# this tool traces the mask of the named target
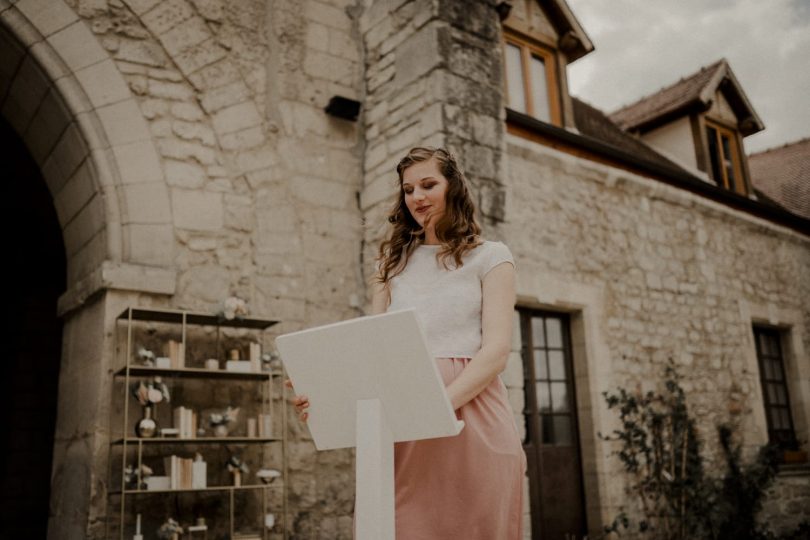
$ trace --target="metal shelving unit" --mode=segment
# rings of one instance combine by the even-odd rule
[[[216,331],[216,355],[220,357],[223,328],[244,329],[263,334],[260,343],[264,341],[264,331],[278,321],[249,318],[227,319],[218,316],[179,310],[147,308],[128,308],[118,316],[115,336],[119,335],[119,325],[125,325],[126,335],[125,344],[116,344],[117,360],[123,355],[123,362],[112,371],[113,380],[123,382],[123,396],[113,396],[110,421],[111,433],[115,422],[115,400],[123,400],[119,435],[111,437],[108,479],[111,487],[115,482],[113,474],[116,461],[113,456],[113,449],[118,448],[121,452],[118,488],[107,491],[110,498],[117,498],[119,539],[125,539],[128,504],[134,497],[164,497],[183,494],[222,494],[228,497],[230,538],[234,538],[235,495],[239,493],[260,492],[262,500],[261,533],[265,540],[271,539],[271,534],[264,525],[264,516],[268,511],[268,492],[281,491],[281,534],[274,531],[272,538],[287,538],[287,431],[286,390],[283,383],[283,372],[277,368],[270,371],[252,372],[240,372],[206,369],[198,367],[164,368],[135,364],[133,322],[178,325],[184,352],[190,327],[214,327]],[[157,376],[181,385],[185,381],[203,381],[212,383],[220,381],[242,382],[249,386],[260,386],[261,398],[261,411],[266,414],[280,415],[280,433],[273,437],[228,436],[224,437],[163,437],[143,438],[135,436],[130,415],[130,387],[133,382]],[[281,445],[279,464],[282,476],[266,484],[232,485],[218,485],[197,489],[134,489],[127,486],[124,472],[127,466],[128,451],[134,450],[136,471],[142,470],[145,448],[158,449],[173,446],[188,447],[198,445],[207,448],[256,445],[264,446]],[[139,476],[135,486],[142,485]],[[116,507],[111,500],[110,508]],[[278,403],[274,406],[274,397]]]

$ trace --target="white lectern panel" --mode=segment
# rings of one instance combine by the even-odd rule
[[[296,393],[307,395],[310,401],[308,425],[317,449],[322,450],[356,446],[357,400],[380,399],[386,422],[395,442],[457,435],[464,424],[456,419],[434,360],[428,351],[423,331],[413,310],[402,310],[379,315],[363,317],[284,335],[275,340],[288,374],[293,382]]]

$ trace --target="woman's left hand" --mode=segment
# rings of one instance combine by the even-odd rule
[[[308,397],[305,395],[294,395],[291,400],[295,408],[298,413],[299,418],[302,422],[306,422],[308,418],[308,414],[307,410],[310,405]],[[285,379],[285,386],[288,388],[293,389],[292,382],[290,379]]]

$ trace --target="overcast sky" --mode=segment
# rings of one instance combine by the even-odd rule
[[[605,0],[568,0],[569,5],[597,49],[569,66],[568,74],[571,93],[606,112],[611,112],[676,81],[723,57],[727,59],[742,88],[765,125],[765,130],[744,139],[747,154],[810,136],[810,0]]]

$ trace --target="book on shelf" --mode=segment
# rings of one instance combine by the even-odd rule
[[[189,458],[184,458],[174,455],[164,457],[164,463],[166,474],[169,478],[169,489],[193,489],[193,459]]]
[[[171,369],[181,369],[185,367],[185,344],[174,340],[169,340],[166,345],[166,356],[170,359]]]
[[[173,427],[179,430],[179,438],[196,438],[198,417],[197,412],[183,406],[179,406],[173,409]]]

